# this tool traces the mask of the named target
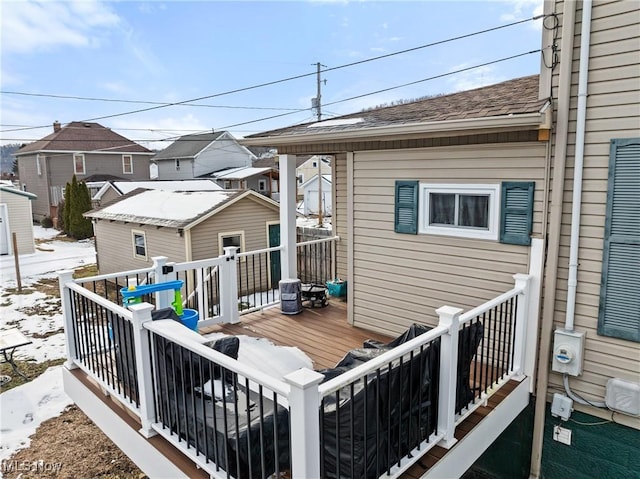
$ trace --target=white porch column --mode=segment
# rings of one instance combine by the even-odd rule
[[[70,370],[79,367],[73,362],[77,357],[77,352],[74,337],[74,333],[73,314],[71,296],[71,290],[64,287],[66,283],[73,281],[73,271],[69,270],[64,270],[59,273],[58,277],[60,293],[65,338],[66,354],[67,358],[65,363],[65,367]]]
[[[319,410],[321,400],[317,385],[325,378],[322,374],[303,368],[286,375],[284,379],[291,387],[289,399],[290,409],[292,479],[315,479],[320,477],[320,429]]]
[[[133,314],[132,323],[138,385],[140,416],[142,428],[138,431],[145,437],[148,438],[157,434],[151,426],[155,419],[155,414],[152,372],[152,366],[149,360],[151,348],[149,337],[149,332],[144,328],[143,324],[148,321],[152,321],[151,312],[155,307],[147,303],[129,305],[129,309]]]
[[[281,252],[281,279],[297,279],[296,242],[296,200],[297,192],[296,159],[296,155],[279,155],[279,161],[280,183],[280,232],[281,244],[284,248]]]
[[[457,378],[458,341],[459,335],[459,317],[463,309],[447,306],[443,306],[435,311],[439,316],[439,326],[447,327],[449,331],[441,337],[440,366],[437,432],[445,434],[439,445],[447,449],[451,448],[457,441],[454,436],[455,428],[455,413]]]

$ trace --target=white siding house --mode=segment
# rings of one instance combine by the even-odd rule
[[[29,254],[34,252],[34,241],[32,217],[32,206],[31,202],[38,197],[34,194],[22,191],[12,187],[4,186],[0,186],[0,254],[14,254],[13,248],[12,237],[13,233],[16,234],[18,254]]]

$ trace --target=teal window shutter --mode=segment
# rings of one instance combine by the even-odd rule
[[[418,224],[418,196],[419,181],[404,181],[398,180],[395,184],[395,232],[409,234],[417,234]]]
[[[533,219],[533,206],[535,182],[503,182],[501,186],[501,202],[500,241],[502,243],[522,245],[530,245]]]
[[[611,139],[606,214],[598,325],[598,334],[640,342],[640,139]]]

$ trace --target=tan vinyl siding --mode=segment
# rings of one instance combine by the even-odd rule
[[[334,229],[334,234],[340,237],[340,241],[337,243],[336,252],[336,273],[339,278],[348,279],[347,247],[350,240],[348,232],[347,223],[347,158],[345,154],[340,154],[335,156],[333,167],[333,181],[335,197],[332,225]]]
[[[94,230],[97,240],[97,251],[100,273],[105,274],[143,268],[151,266],[153,256],[167,256],[171,262],[182,262],[186,260],[184,238],[180,236],[175,228],[162,228],[134,223],[111,222],[99,219],[94,225]],[[147,259],[145,260],[134,256],[132,230],[144,231],[146,239]]]
[[[423,183],[498,184],[502,181],[535,181],[534,222],[534,236],[541,236],[546,144],[536,142],[466,147],[455,147],[356,153],[354,161],[354,298],[354,316],[356,325],[368,327],[390,335],[398,334],[414,322],[437,324],[434,310],[446,304],[468,310],[512,288],[513,274],[528,272],[529,247],[503,244],[496,241],[480,240],[422,234],[412,235],[394,233],[394,189],[396,180],[418,180]]]
[[[31,202],[34,201],[22,195],[6,191],[0,190],[0,204],[6,204],[7,206],[9,233],[9,241],[12,245],[12,234],[16,233],[18,255],[34,253],[34,245],[33,228]],[[14,246],[10,246],[11,251]]]
[[[219,253],[218,234],[230,232],[243,231],[245,238],[245,251],[263,249],[268,247],[267,228],[267,222],[279,222],[279,212],[255,201],[250,198],[244,198],[216,214],[209,219],[197,225],[191,229],[192,252],[192,259],[196,260],[217,257]]]
[[[575,329],[586,333],[584,374],[571,380],[572,390],[596,401],[603,401],[607,379],[618,377],[637,382],[640,375],[640,343],[597,335],[597,328],[608,177],[610,139],[640,137],[640,71],[638,65],[640,54],[640,10],[636,1],[607,2],[595,1],[593,7],[586,122],[584,168],[577,294],[576,303]],[[569,130],[561,236],[557,276],[558,280],[554,315],[555,327],[563,327],[566,313],[568,266],[574,166],[580,27],[578,22],[575,32]],[[563,390],[561,375],[551,373],[549,381],[549,393]],[[597,415],[603,414],[593,408],[585,408],[574,403],[576,407]],[[629,421],[631,426],[640,427],[640,421]],[[581,8],[578,4],[577,19],[581,19]],[[553,84],[559,83],[556,75]]]
[[[205,259],[219,256],[219,234],[243,232],[244,237],[244,252],[248,252],[268,248],[267,223],[279,222],[279,212],[248,197],[238,201],[192,229],[191,234],[193,260]],[[247,258],[249,268],[245,270],[241,261],[239,269],[239,284],[243,294],[250,293],[256,290],[267,290],[269,274],[266,254],[255,255],[255,259]],[[252,274],[247,274],[248,270]]]
[[[113,187],[111,187],[105,192],[100,200],[100,204],[103,205],[122,196],[121,194],[117,193]]]

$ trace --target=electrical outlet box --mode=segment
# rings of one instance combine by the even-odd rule
[[[554,334],[554,341],[552,367],[553,371],[574,376],[582,375],[582,370],[584,346],[584,332],[569,331],[561,329],[557,329]]]
[[[573,400],[570,398],[561,394],[555,393],[553,397],[551,408],[551,412],[552,416],[556,417],[560,417],[564,421],[568,420],[571,415],[572,410],[573,406]]]
[[[564,428],[560,426],[554,426],[553,433],[553,439],[559,442],[570,446],[571,444],[572,430]]]

